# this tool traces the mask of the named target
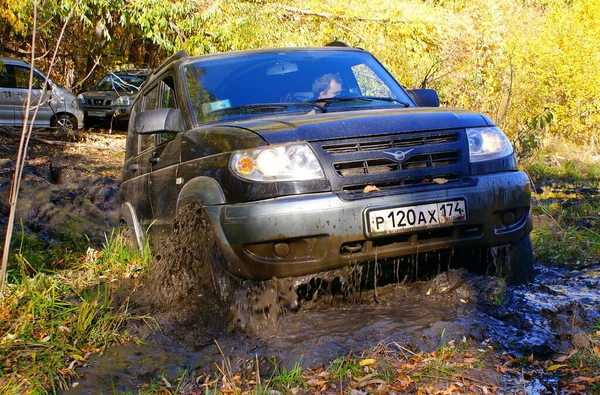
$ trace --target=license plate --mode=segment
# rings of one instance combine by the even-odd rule
[[[368,228],[367,233],[371,236],[378,236],[403,232],[409,230],[433,228],[444,226],[467,219],[465,206],[465,202],[463,199],[444,202],[402,207],[395,207],[380,209],[371,209],[366,211],[366,221]]]
[[[88,116],[99,117],[103,117],[107,114],[103,111],[88,111],[87,114]]]

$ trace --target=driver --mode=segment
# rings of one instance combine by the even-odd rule
[[[342,90],[342,80],[338,75],[334,74],[325,74],[315,79],[313,83],[312,88],[313,94],[315,99],[325,99],[334,97],[339,94]]]

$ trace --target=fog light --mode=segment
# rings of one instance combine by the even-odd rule
[[[280,258],[284,258],[289,254],[290,250],[289,244],[281,242],[282,243],[278,243],[274,244],[273,248],[274,252],[275,255]]]
[[[508,212],[503,213],[501,219],[505,227],[506,226],[507,227],[513,224],[516,218],[515,214],[511,211],[506,211]]]

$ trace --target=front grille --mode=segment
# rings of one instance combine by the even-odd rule
[[[377,151],[395,148],[399,148],[448,143],[457,141],[459,136],[457,132],[456,132],[437,135],[414,137],[407,137],[403,138],[395,137],[374,141],[363,141],[348,143],[323,145],[322,148],[328,153],[332,154],[365,151]]]
[[[374,159],[354,161],[339,163],[334,163],[334,168],[337,174],[341,177],[364,174],[374,174],[391,172],[415,169],[441,166],[445,166],[458,163],[460,156],[460,151],[450,151],[452,152],[431,153],[416,155],[412,156],[401,163],[388,159]]]
[[[334,191],[353,199],[366,196],[365,188],[369,185],[369,194],[373,191],[384,193],[393,190],[411,191],[424,186],[434,188],[438,185],[458,183],[468,178],[468,143],[462,129],[442,132],[403,133],[391,136],[369,137],[350,140],[330,141],[314,144]]]
[[[109,99],[87,99],[87,104],[92,105],[101,105],[110,106],[112,101]]]

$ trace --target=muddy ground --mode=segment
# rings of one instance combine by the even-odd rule
[[[536,265],[536,280],[528,285],[505,287],[497,278],[477,276],[462,269],[448,269],[448,255],[430,254],[391,264],[400,267],[429,263],[432,269],[427,280],[382,284],[375,288],[352,287],[352,292],[327,292],[327,282],[317,278],[303,278],[299,300],[295,300],[296,280],[255,284],[227,280],[231,289],[227,296],[209,305],[180,293],[181,299],[155,298],[166,290],[158,274],[133,297],[132,313],[156,317],[155,324],[148,325],[148,321],[132,321],[126,329],[142,341],[109,348],[79,370],[80,378],[69,392],[90,393],[136,391],[139,386],[165,377],[175,380],[183,369],[199,377],[226,361],[242,375],[258,369],[268,378],[276,364],[290,368],[297,362],[306,367],[325,365],[339,356],[356,355],[382,342],[399,344],[413,350],[434,350],[446,342],[473,342],[498,354],[529,355],[544,359],[576,349],[590,347],[592,341],[587,334],[600,318],[599,296],[600,268],[576,271]],[[17,214],[28,232],[40,234],[50,242],[84,234],[99,247],[118,220],[118,192],[124,145],[124,134],[88,133],[81,143],[57,142],[43,133],[32,142],[20,192]],[[556,393],[556,378],[546,373],[516,378],[494,371],[485,371],[481,379],[509,393],[517,387],[528,393]],[[8,210],[8,196],[15,156],[15,140],[0,133],[0,224],[5,232]],[[354,279],[355,273],[337,273]],[[163,263],[174,259],[162,256]]]

